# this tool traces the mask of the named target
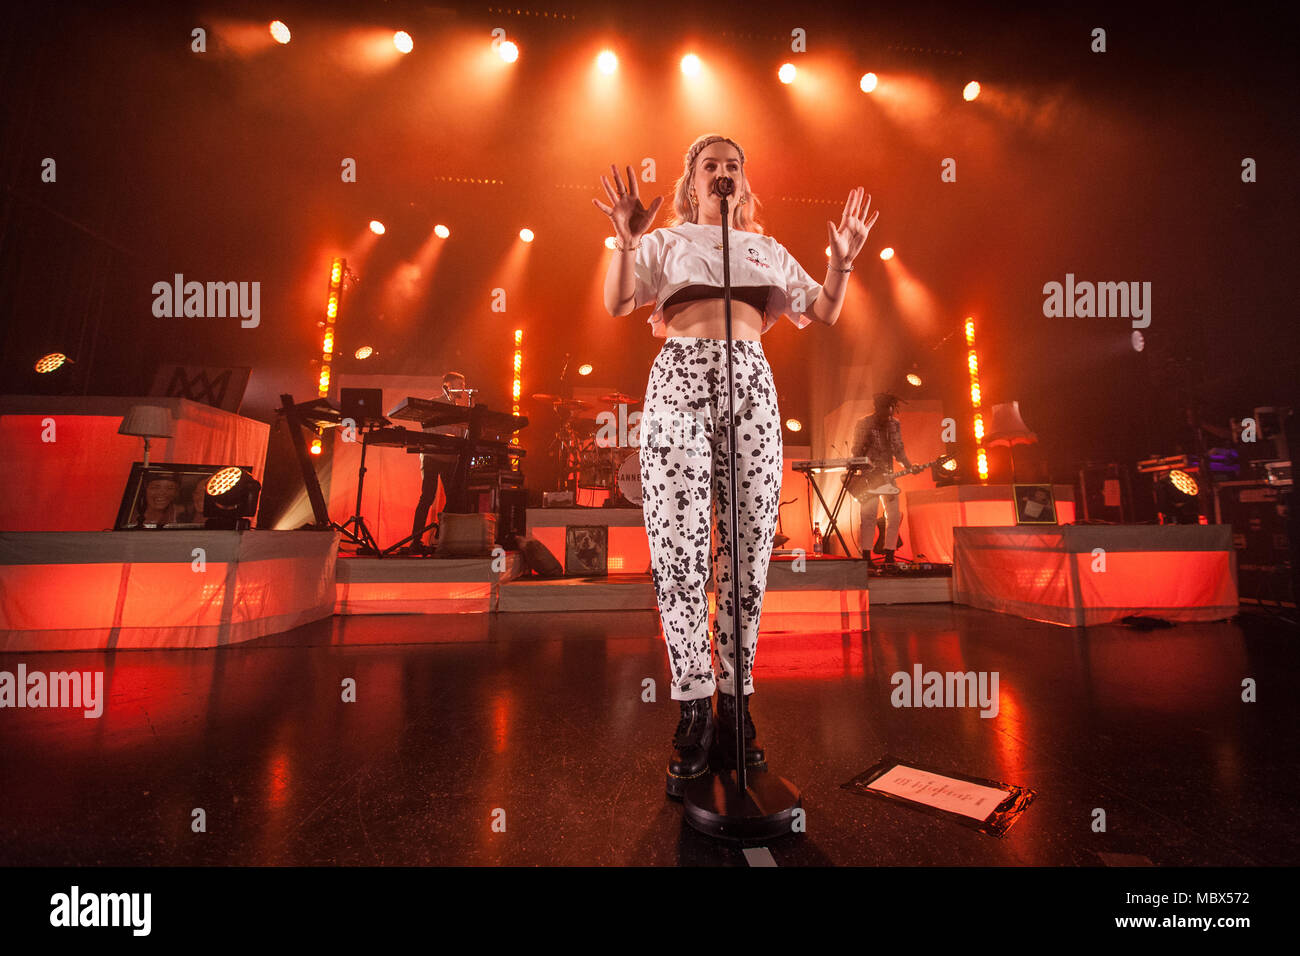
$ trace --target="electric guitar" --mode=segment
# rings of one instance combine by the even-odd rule
[[[924,464],[915,464],[910,467],[891,472],[884,469],[870,469],[863,473],[846,474],[841,481],[848,486],[848,493],[858,498],[869,495],[880,494],[900,494],[900,488],[894,483],[894,479],[904,476],[918,473],[937,464],[942,464],[952,459],[952,455],[942,455]]]

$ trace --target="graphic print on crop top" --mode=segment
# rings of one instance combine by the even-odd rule
[[[662,313],[667,304],[707,297],[698,287],[722,288],[721,227],[685,223],[657,229],[642,237],[634,264],[635,280],[634,309],[655,302],[655,308],[648,320],[655,337],[666,338],[667,326]],[[730,236],[732,298],[750,302],[764,317],[762,333],[773,327],[783,313],[800,329],[812,323],[806,314],[823,289],[776,240],[761,234],[732,230]],[[802,310],[792,315],[798,292],[803,291]],[[677,292],[688,289],[685,296],[677,297]],[[744,289],[744,298],[737,294]]]

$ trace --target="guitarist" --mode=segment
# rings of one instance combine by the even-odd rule
[[[861,504],[861,540],[865,548],[877,523],[878,503],[883,499],[886,525],[883,553],[885,567],[896,567],[894,555],[899,536],[901,520],[898,488],[890,483],[888,476],[894,470],[893,463],[896,458],[909,472],[915,470],[904,450],[900,424],[893,414],[900,401],[894,394],[884,392],[874,395],[874,414],[863,418],[856,424],[852,452],[855,457],[865,456],[871,460],[871,469],[856,495]]]

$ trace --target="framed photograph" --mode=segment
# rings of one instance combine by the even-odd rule
[[[229,465],[152,463],[147,467],[141,462],[134,462],[127,482],[114,526],[114,530],[153,529],[187,530],[204,529],[206,518],[203,513],[203,497],[207,481],[216,473]],[[246,465],[244,471],[252,471]]]
[[[1052,488],[1051,484],[1014,484],[1013,493],[1016,509],[1016,521],[1018,525],[1058,525]]]
[[[566,526],[565,575],[606,575],[608,571],[608,526]]]

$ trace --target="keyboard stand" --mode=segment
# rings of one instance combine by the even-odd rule
[[[845,556],[852,557],[852,553],[841,533],[838,526],[838,514],[848,493],[849,483],[849,478],[866,472],[866,466],[856,465],[849,465],[843,477],[841,487],[833,508],[829,506],[823,496],[820,488],[812,476],[812,471],[804,471],[806,481],[818,499],[828,516],[828,526],[822,540],[827,540],[832,532],[839,541]]]

